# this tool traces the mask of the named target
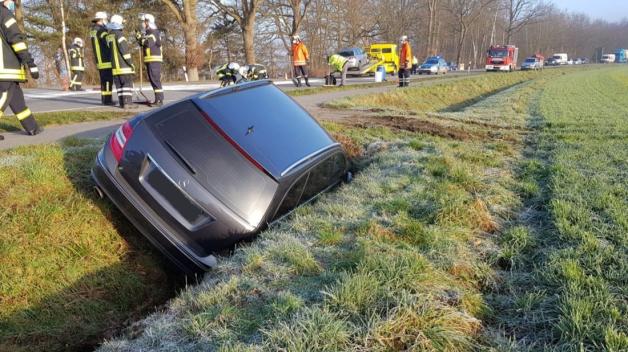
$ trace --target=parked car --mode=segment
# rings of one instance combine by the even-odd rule
[[[347,158],[340,145],[300,106],[268,80],[245,83],[194,96],[155,110],[140,114],[126,122],[110,137],[98,154],[92,176],[101,195],[106,195],[129,220],[158,248],[185,272],[205,270],[215,264],[214,251],[231,246],[238,241],[248,238],[350,176]]]
[[[457,64],[454,62],[448,62],[448,67],[449,71],[457,71],[458,69],[458,64]]]
[[[419,74],[437,74],[441,73],[445,74],[449,71],[447,62],[442,58],[438,56],[434,56],[432,57],[428,57],[423,64],[419,66]]]
[[[369,63],[369,59],[366,53],[360,48],[355,47],[353,48],[346,48],[339,50],[338,54],[344,57],[349,59],[349,71],[356,70],[360,70],[361,68]]]

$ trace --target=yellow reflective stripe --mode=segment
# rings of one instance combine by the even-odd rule
[[[102,32],[104,33],[101,33],[100,37],[103,38],[101,37],[105,37],[109,34],[106,32]]]
[[[31,116],[32,114],[31,110],[28,108],[25,109],[25,110],[17,114],[16,115],[17,119],[21,121]]]
[[[22,42],[18,42],[18,43],[12,45],[12,47],[15,52],[19,52],[27,49],[27,47],[26,43]]]
[[[13,18],[11,18],[5,22],[4,25],[7,29],[13,25],[17,23],[17,21]]]
[[[155,89],[154,92],[157,93],[162,93],[163,91],[163,89]]]
[[[8,96],[8,92],[2,92],[2,95],[0,95],[0,113],[2,113],[4,109]]]
[[[74,71],[84,71],[84,67],[80,66],[71,66],[71,70]]]

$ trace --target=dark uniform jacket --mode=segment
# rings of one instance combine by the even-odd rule
[[[107,42],[107,38],[108,32],[107,28],[103,25],[95,25],[91,30],[90,34],[95,61],[98,70],[108,69],[112,69],[111,58],[111,50]]]
[[[0,5],[0,54],[1,58],[0,65],[0,81],[4,81],[25,82],[27,78],[24,65],[28,66],[32,72],[36,72],[37,68],[32,57],[28,51],[25,35],[20,30],[14,17],[6,7]]]
[[[112,61],[112,72],[114,76],[130,74],[134,74],[135,72],[127,39],[123,34],[121,30],[110,30],[110,31],[107,37],[107,43],[111,49]]]
[[[163,62],[161,43],[161,33],[158,29],[154,29],[148,28],[145,35],[142,36],[140,43],[144,50],[144,63],[159,62]]]
[[[83,48],[80,47],[74,44],[72,44],[69,50],[70,62],[70,69],[73,71],[83,71],[85,70],[84,61],[84,53]]]

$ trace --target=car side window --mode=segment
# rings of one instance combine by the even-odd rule
[[[317,165],[299,179],[286,194],[273,219],[274,220],[286,214],[301,204],[307,201],[338,181],[339,181],[346,169],[347,163],[345,156],[341,153],[335,153]]]
[[[340,179],[344,170],[346,169],[346,160],[343,154],[339,153],[336,153],[327,158],[312,169],[309,174],[309,179],[302,196],[301,202],[307,201]]]
[[[275,215],[273,220],[278,218],[286,214],[299,205],[300,200],[308,178],[308,174],[304,174],[299,180],[297,180],[286,194],[284,198]]]

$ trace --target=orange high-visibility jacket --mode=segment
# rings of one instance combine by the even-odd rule
[[[402,44],[400,55],[399,60],[400,58],[400,64],[401,68],[406,68],[411,67],[412,59],[412,53],[410,45],[407,42]]]
[[[309,60],[309,53],[307,49],[307,48],[303,42],[298,42],[300,43],[293,44],[292,47],[292,55],[293,65],[296,66],[302,66],[307,64],[307,60]]]

